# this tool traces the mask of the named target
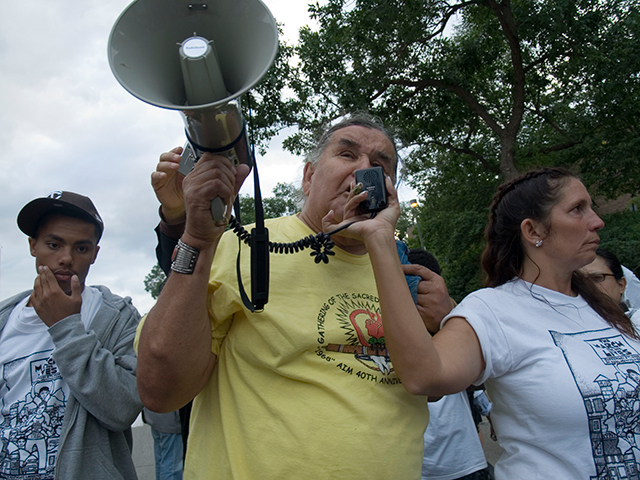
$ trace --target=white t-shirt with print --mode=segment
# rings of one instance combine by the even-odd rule
[[[618,478],[628,478],[640,468],[640,374],[640,342],[628,338],[609,326],[581,297],[572,297],[515,279],[497,288],[480,290],[469,295],[445,319],[457,316],[466,318],[477,334],[487,366],[476,383],[484,383],[493,402],[492,419],[499,442],[506,451],[495,467],[496,479],[548,479],[579,480],[600,478],[595,471],[615,471]]]
[[[3,453],[0,457],[0,478],[22,478],[45,479],[52,478],[65,408],[69,394],[68,386],[61,376],[53,359],[54,345],[46,325],[37,315],[34,308],[27,306],[29,295],[13,309],[4,328],[0,333],[0,433]],[[86,329],[102,304],[102,295],[97,288],[85,287],[82,294],[81,318]]]

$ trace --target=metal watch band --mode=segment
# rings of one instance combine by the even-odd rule
[[[180,239],[175,248],[172,257],[171,270],[179,273],[188,275],[193,274],[199,253],[199,250],[186,244]]]

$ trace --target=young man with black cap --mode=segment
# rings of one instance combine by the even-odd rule
[[[28,237],[31,255],[35,257],[37,273],[33,289],[0,302],[0,478],[57,479],[137,479],[131,455],[132,442],[131,425],[142,408],[136,388],[136,359],[133,347],[133,340],[140,317],[129,298],[120,298],[103,286],[85,286],[85,279],[98,254],[103,222],[91,199],[78,194],[58,191],[28,203],[18,215],[18,226]]]

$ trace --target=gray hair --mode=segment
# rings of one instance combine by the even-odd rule
[[[394,137],[391,133],[383,124],[379,118],[366,113],[357,113],[343,119],[339,122],[327,129],[321,136],[316,145],[307,155],[305,159],[305,163],[309,163],[316,164],[320,159],[327,147],[334,133],[339,130],[351,126],[361,126],[366,128],[378,130],[388,138],[393,146],[395,157],[395,166],[393,174],[393,181],[396,183],[398,166],[400,159],[398,152],[398,148]]]

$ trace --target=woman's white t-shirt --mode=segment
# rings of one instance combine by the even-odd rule
[[[496,288],[480,290],[469,295],[442,322],[452,317],[464,317],[474,329],[480,342],[486,367],[476,384],[484,383],[493,404],[492,419],[499,442],[505,452],[495,466],[496,479],[548,479],[579,480],[602,478],[603,472],[609,471],[613,478],[632,478],[640,469],[640,342],[630,339],[608,325],[580,296],[572,297],[516,279]]]

